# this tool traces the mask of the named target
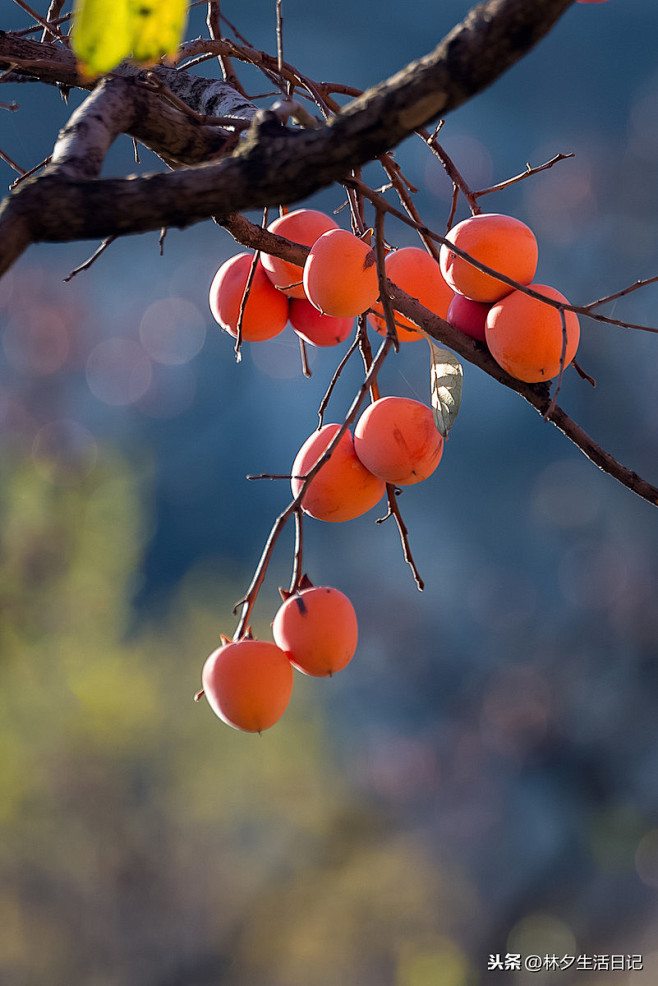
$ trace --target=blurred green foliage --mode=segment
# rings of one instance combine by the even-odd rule
[[[229,613],[237,588],[207,584],[207,571],[191,571],[163,619],[132,629],[131,600],[148,531],[143,506],[145,492],[120,458],[105,451],[86,476],[55,476],[30,456],[4,460],[0,515],[0,634],[2,709],[0,724],[0,978],[13,986],[83,982],[89,986],[225,983],[299,986],[374,981],[373,974],[404,986],[468,986],[467,960],[439,930],[450,926],[456,895],[422,842],[406,836],[353,789],[332,758],[322,711],[313,694],[319,683],[297,674],[291,707],[282,721],[261,737],[238,733],[192,702],[204,656],[215,646],[219,614]]]

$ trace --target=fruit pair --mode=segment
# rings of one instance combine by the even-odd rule
[[[356,614],[348,597],[335,588],[326,586],[314,587],[306,579],[298,592],[282,593],[284,600],[272,623],[274,642],[253,639],[250,634],[234,642],[222,637],[222,645],[207,658],[202,673],[203,692],[215,714],[228,724],[244,731],[259,732],[270,727],[281,718],[289,702],[293,685],[293,666],[307,675],[318,677],[329,676],[343,669],[351,660],[356,650],[358,635]]]
[[[528,226],[513,217],[495,214],[480,214],[464,220],[451,229],[440,252],[441,270],[447,282],[456,293],[448,313],[448,321],[468,334],[486,343],[495,360],[511,375],[526,382],[538,382],[552,379],[575,358],[580,332],[578,319],[575,313],[551,306],[478,269],[451,249],[451,244],[492,269],[552,300],[568,305],[567,299],[554,288],[541,284],[531,283],[536,271],[538,256],[537,241]]]
[[[302,507],[307,514],[321,520],[340,522],[358,517],[376,504],[385,493],[386,484],[403,485],[415,484],[428,477],[437,467],[443,451],[443,439],[435,425],[431,409],[419,401],[398,397],[385,397],[373,402],[357,421],[353,438],[348,429],[344,432],[327,461],[323,463],[308,485],[302,500]],[[293,463],[291,485],[293,496],[297,497],[302,490],[305,477],[324,455],[341,428],[338,423],[326,424],[309,437],[300,449]]]

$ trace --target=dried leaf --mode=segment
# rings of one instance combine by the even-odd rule
[[[431,352],[431,363],[430,367],[431,383],[431,401],[436,427],[445,438],[453,426],[461,404],[463,380],[463,369],[461,364],[453,353],[435,344],[432,340],[428,339]]]
[[[130,54],[139,63],[154,63],[163,56],[174,52],[179,44],[185,27],[187,16],[187,0],[76,0],[74,11],[73,49],[82,71],[86,76],[95,77],[109,72]]]

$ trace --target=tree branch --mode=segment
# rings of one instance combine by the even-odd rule
[[[18,225],[29,231],[29,241],[57,241],[123,235],[174,226],[183,227],[212,216],[223,218],[244,210],[294,202],[337,180],[392,147],[438,115],[448,113],[493,82],[545,35],[573,0],[485,0],[432,53],[361,96],[317,130],[287,131],[267,113],[257,116],[247,138],[231,157],[217,164],[198,166],[178,172],[125,179],[108,179],[79,182],[51,167],[38,177],[27,181],[5,201],[0,214],[0,274],[17,258],[16,248],[5,245]],[[21,40],[21,44],[48,50],[48,59],[36,59],[22,69],[55,79],[54,62],[60,72],[68,64],[64,49]],[[6,36],[0,38],[0,64],[11,64]]]

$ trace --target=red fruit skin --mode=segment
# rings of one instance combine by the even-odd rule
[[[472,301],[464,296],[455,294],[449,307],[446,320],[453,326],[478,341],[485,342],[486,338],[485,333],[486,317],[492,305],[485,303]]]
[[[309,588],[290,596],[279,609],[272,624],[274,640],[287,655],[292,665],[305,674],[316,677],[330,676],[346,667],[356,652],[358,637],[358,627],[356,614],[348,597],[335,588],[323,586]]]
[[[291,298],[289,320],[295,332],[306,342],[317,347],[329,347],[342,343],[351,333],[354,326],[354,318],[338,318],[322,314],[305,299]]]
[[[231,727],[250,732],[260,732],[272,726],[283,714],[289,702],[293,684],[293,670],[284,652],[274,644],[266,641],[245,639],[227,644],[213,651],[205,662],[202,673],[202,683],[205,696],[216,715]]]

